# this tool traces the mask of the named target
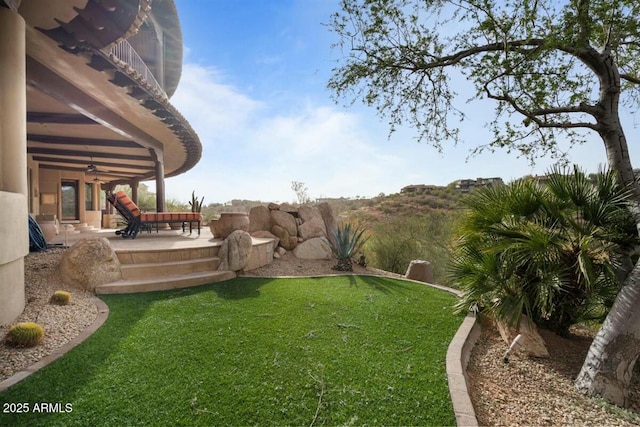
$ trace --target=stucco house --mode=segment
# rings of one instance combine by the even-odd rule
[[[100,227],[104,211],[104,192],[119,184],[132,185],[134,201],[138,182],[155,179],[158,211],[164,210],[164,178],[184,173],[200,160],[202,147],[197,135],[182,115],[168,102],[178,86],[182,68],[182,34],[174,0],[0,0],[0,179],[0,323],[9,323],[24,310],[24,258],[28,253],[28,216],[55,216],[59,221],[92,223]]]

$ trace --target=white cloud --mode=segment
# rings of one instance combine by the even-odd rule
[[[282,98],[256,99],[225,81],[225,76],[216,69],[185,63],[181,85],[172,101],[198,133],[203,145],[203,158],[193,169],[166,182],[167,196],[186,201],[194,189],[198,195],[204,195],[206,203],[245,199],[268,201],[293,201],[296,197],[290,187],[292,181],[302,181],[307,185],[310,197],[374,196],[380,193],[395,193],[408,184],[426,184],[445,185],[457,179],[485,176],[500,176],[508,180],[528,174],[544,173],[552,161],[542,158],[534,169],[525,160],[503,152],[488,154],[466,160],[470,147],[482,142],[483,130],[471,123],[466,124],[467,131],[475,140],[457,147],[445,147],[442,155],[426,144],[414,142],[412,129],[400,129],[391,141],[387,140],[387,130],[369,109],[365,114],[355,110],[344,111],[332,105],[304,100],[304,94],[284,93]],[[590,170],[597,169],[589,161],[604,162],[600,154],[601,142],[574,149],[572,158]]]

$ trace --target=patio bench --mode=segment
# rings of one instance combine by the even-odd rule
[[[108,200],[115,208],[125,220],[127,225],[124,229],[116,231],[116,235],[120,235],[124,238],[130,238],[134,239],[139,232],[145,228],[149,233],[155,224],[157,232],[158,230],[158,224],[173,223],[181,223],[183,234],[185,231],[185,224],[189,223],[189,233],[191,234],[193,230],[193,225],[197,224],[198,235],[200,235],[201,222],[203,217],[200,213],[194,212],[173,212],[143,213],[124,191],[120,191],[108,194]]]

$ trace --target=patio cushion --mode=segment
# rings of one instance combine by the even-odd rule
[[[135,217],[139,217],[141,213],[139,208],[137,206],[129,197],[124,191],[117,191],[116,196],[120,201],[129,211]]]
[[[146,222],[198,222],[202,220],[202,216],[200,213],[184,212],[179,213],[165,212],[159,213],[142,213],[140,218],[143,223]]]

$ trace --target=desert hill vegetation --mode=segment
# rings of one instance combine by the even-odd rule
[[[454,221],[459,212],[459,202],[466,194],[455,188],[455,182],[445,186],[433,186],[413,192],[400,192],[386,195],[381,193],[377,196],[369,198],[361,196],[350,197],[311,199],[304,183],[293,181],[292,186],[297,201],[291,204],[295,206],[306,203],[313,204],[327,201],[339,223],[354,223],[366,229],[368,238],[363,250],[366,260],[370,266],[398,273],[403,273],[412,259],[424,259],[433,263],[436,282],[443,284],[447,283],[445,271],[450,249],[449,245]],[[249,212],[251,208],[261,205],[268,205],[270,201],[245,200],[235,199],[225,203],[207,203],[206,198],[201,209],[205,224],[214,219],[224,212]],[[155,207],[155,195],[143,182],[138,188],[138,204],[143,211],[153,211]],[[166,202],[167,211],[191,211],[189,204],[170,197]],[[130,192],[129,186],[123,186],[117,189]]]

